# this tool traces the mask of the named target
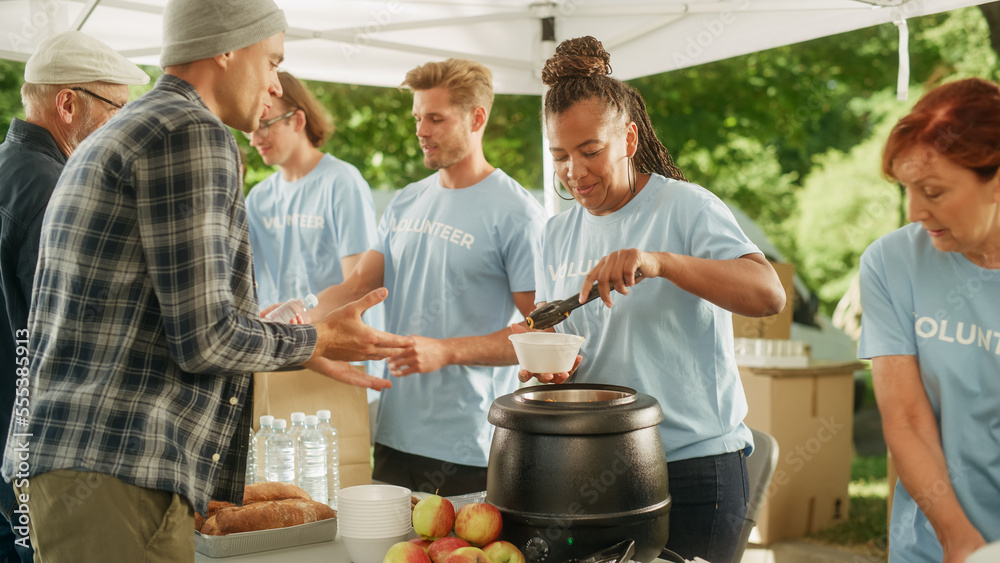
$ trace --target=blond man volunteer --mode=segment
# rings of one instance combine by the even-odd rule
[[[28,312],[38,253],[39,238],[44,211],[66,161],[79,144],[123,107],[129,96],[128,84],[148,84],[149,78],[143,71],[105,44],[79,31],[67,31],[49,37],[42,41],[25,65],[25,82],[20,91],[26,119],[13,118],[4,143],[0,147],[0,359],[0,437],[7,437],[12,408],[17,397],[17,370],[29,361],[24,344],[28,335]],[[0,526],[0,561],[29,563],[34,559],[24,525],[18,525],[24,515],[10,485],[0,485],[0,505],[11,526]]]
[[[276,70],[283,58],[284,15],[271,0],[170,0],[165,7],[161,65],[165,72],[152,91],[130,104],[72,155],[52,196],[43,224],[29,327],[28,412],[14,420],[2,470],[29,507],[31,535],[39,561],[50,563],[193,561],[193,508],[204,512],[210,498],[241,502],[252,408],[251,372],[302,363],[322,372],[331,360],[375,359],[404,351],[410,340],[375,331],[360,321],[362,311],[384,298],[384,288],[338,310],[315,326],[262,323],[253,289],[252,261],[235,140],[226,126],[252,132],[266,115],[273,96],[281,96]]]
[[[425,492],[453,495],[485,490],[492,427],[485,416],[494,399],[516,389],[516,358],[507,337],[514,314],[528,314],[534,307],[534,260],[539,251],[545,215],[539,203],[511,177],[490,164],[483,153],[483,136],[493,101],[492,73],[476,61],[450,59],[424,64],[408,72],[403,85],[413,90],[413,116],[425,166],[435,173],[402,189],[382,216],[375,248],[365,254],[346,282],[323,291],[317,313],[383,284],[391,291],[386,303],[387,328],[400,334],[414,334],[415,347],[387,362],[394,385],[381,396],[374,447],[374,478]]]

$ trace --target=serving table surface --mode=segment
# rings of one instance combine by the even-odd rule
[[[196,552],[195,563],[243,563],[247,562],[258,563],[351,563],[339,533],[334,541],[243,555],[223,558],[212,558]],[[660,558],[654,561],[664,563]]]
[[[197,552],[195,558],[195,563],[238,563],[248,562],[259,563],[351,563],[345,546],[339,534],[333,542],[324,542],[288,548],[222,558],[212,558]]]

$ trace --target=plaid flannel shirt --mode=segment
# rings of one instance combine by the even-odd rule
[[[204,513],[210,498],[241,502],[252,410],[252,372],[272,370],[308,359],[316,345],[315,327],[261,322],[254,289],[252,256],[238,167],[238,148],[230,131],[206,106],[194,88],[179,78],[164,74],[151,91],[126,107],[74,151],[54,192],[43,222],[39,259],[32,295],[28,377],[18,382],[29,391],[16,406],[2,466],[7,481],[58,469],[100,472],[138,486],[179,493]]]

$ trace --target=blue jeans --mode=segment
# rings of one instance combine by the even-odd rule
[[[669,537],[666,548],[689,560],[700,557],[711,563],[730,563],[738,544],[748,504],[749,488],[745,457],[743,451],[678,461],[668,463],[669,489],[672,498]]]
[[[0,563],[33,563],[33,551],[26,537],[16,534],[12,528],[11,519],[19,515],[12,514],[18,505],[12,484],[4,482],[0,478],[0,508],[7,522],[0,522]],[[21,546],[15,543],[16,539],[21,539]]]

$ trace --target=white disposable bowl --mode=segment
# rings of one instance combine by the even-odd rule
[[[401,529],[378,529],[377,531],[369,530],[365,531],[357,530],[343,530],[341,535],[344,537],[350,537],[356,539],[383,539],[387,537],[395,537],[404,536],[408,537],[410,528],[403,528]]]
[[[393,512],[395,513],[375,514],[350,514],[338,513],[338,519],[352,523],[356,522],[367,524],[382,522],[411,522],[411,515],[408,511],[407,513]]]
[[[359,519],[370,520],[409,520],[412,513],[411,506],[407,502],[405,505],[385,507],[361,507],[347,508],[340,506],[338,510],[338,514],[339,518],[351,520]]]
[[[560,333],[542,332],[511,334],[508,338],[512,343],[521,368],[532,373],[556,373],[567,372],[572,368],[584,340],[582,336]]]
[[[383,485],[371,484],[369,485],[360,485],[341,489],[338,494],[338,504],[346,500],[350,504],[354,501],[369,503],[381,501],[397,501],[404,498],[408,503],[412,492],[408,488],[392,485]]]
[[[398,518],[386,519],[342,518],[338,514],[338,525],[342,533],[355,537],[362,537],[351,533],[356,531],[365,533],[375,531],[379,532],[383,537],[402,533],[411,527],[411,520]]]
[[[365,530],[351,529],[347,529],[339,530],[342,537],[349,537],[355,539],[382,539],[403,536],[408,539],[412,527],[406,526],[401,528],[375,527],[371,527]]]
[[[381,512],[401,510],[403,508],[409,509],[412,505],[409,499],[404,498],[390,501],[360,501],[342,502],[338,503],[338,510],[346,510],[349,512],[373,512],[377,511]]]
[[[390,511],[360,511],[356,512],[350,511],[338,511],[338,518],[350,521],[364,521],[369,522],[376,521],[409,521],[412,515],[410,510],[395,509]]]
[[[966,560],[966,563],[992,563],[1000,560],[1000,540],[986,545],[969,555]]]
[[[348,552],[350,559],[353,563],[381,563],[390,547],[396,543],[402,542],[407,540],[409,534],[405,533],[394,537],[384,538],[357,538],[348,536],[341,534],[345,546]]]

